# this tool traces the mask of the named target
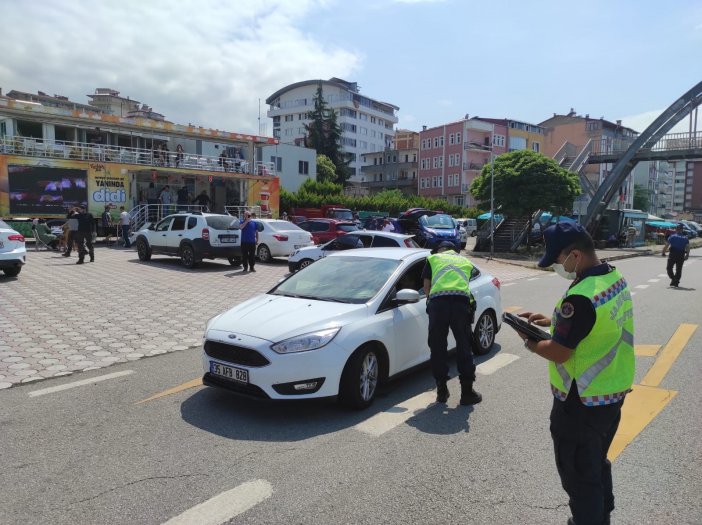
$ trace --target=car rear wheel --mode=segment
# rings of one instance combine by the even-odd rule
[[[22,268],[21,266],[15,266],[17,267],[8,268],[4,268],[3,271],[7,277],[13,277],[17,276],[20,272]]]
[[[380,376],[380,365],[378,356],[373,348],[369,346],[360,348],[352,355],[344,369],[339,390],[339,398],[342,404],[355,409],[362,409],[368,407],[374,400]]]
[[[137,242],[137,250],[138,256],[141,261],[149,261],[151,258],[151,252],[145,240],[139,239]]]
[[[229,257],[228,260],[231,266],[236,267],[241,266],[243,261],[242,257]]]
[[[474,331],[474,354],[479,355],[487,354],[491,350],[494,343],[497,329],[497,326],[494,314],[490,311],[484,311],[480,316],[475,324]]]
[[[308,266],[314,262],[313,260],[309,259],[303,259],[301,262],[300,260],[299,269],[302,269]]]
[[[190,245],[186,245],[181,248],[181,261],[184,266],[189,269],[194,268],[197,263],[195,259],[195,254],[193,249]]]
[[[272,258],[270,250],[266,244],[262,244],[258,246],[257,252],[257,256],[260,262],[266,263],[271,261]]]

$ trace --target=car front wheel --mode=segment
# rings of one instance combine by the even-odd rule
[[[151,252],[145,240],[139,239],[137,242],[137,250],[138,256],[141,261],[149,261],[151,258]]]
[[[257,256],[260,262],[266,263],[269,262],[272,258],[270,250],[266,244],[262,244],[258,246],[257,252]]]
[[[22,268],[21,266],[16,266],[14,267],[8,268],[4,268],[3,271],[7,277],[13,277],[17,276],[20,272]]]
[[[242,257],[230,257],[232,258],[228,258],[228,260],[231,266],[236,267],[241,266],[243,261]]]
[[[305,268],[314,262],[313,260],[309,259],[303,259],[299,264],[299,269],[301,269]]]
[[[355,409],[362,409],[368,407],[374,400],[379,380],[380,365],[377,353],[372,347],[362,347],[353,354],[347,363],[342,376],[339,391],[339,398],[342,404]]]
[[[497,328],[495,317],[491,311],[484,311],[480,316],[475,324],[474,331],[474,354],[479,355],[483,355],[488,353],[492,349],[495,339]]]
[[[196,266],[195,254],[193,249],[190,245],[186,245],[181,248],[181,262],[186,268],[190,269]]]

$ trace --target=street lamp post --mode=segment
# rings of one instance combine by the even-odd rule
[[[491,172],[491,186],[490,209],[491,207],[490,215],[491,224],[490,247],[490,259],[494,259],[494,243],[495,221],[494,196],[494,156],[493,151],[491,146],[490,152]]]

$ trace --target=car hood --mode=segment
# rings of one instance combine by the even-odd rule
[[[341,326],[367,315],[367,306],[363,304],[348,304],[271,295],[265,294],[253,298],[219,315],[210,322],[207,329],[242,334],[274,342],[278,342],[291,337],[330,327]]]

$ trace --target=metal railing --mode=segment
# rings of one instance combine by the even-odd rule
[[[676,151],[698,149],[702,149],[702,131],[695,132],[675,133],[665,135],[656,143],[652,147],[643,149],[640,151]],[[601,141],[593,142],[592,155],[613,155],[622,154],[631,146],[635,139],[611,139],[603,138]]]
[[[592,146],[592,140],[589,140],[580,152],[573,161],[571,165],[568,169],[573,172],[579,174],[580,172],[587,163],[588,158],[589,158]]]
[[[143,204],[135,207],[129,212],[130,222],[130,230],[133,232],[140,230],[148,223],[155,223],[167,216],[172,214],[181,212],[185,213],[192,212],[209,212],[207,206],[195,205],[173,204]]]
[[[246,160],[202,155],[183,152],[136,148],[113,145],[108,145],[67,141],[46,140],[22,137],[2,136],[0,140],[0,154],[4,154],[48,158],[117,163],[190,169],[214,172],[226,172],[270,176],[276,176],[275,164],[271,162],[250,162]]]
[[[563,165],[563,163],[567,158],[571,157],[575,157],[577,154],[577,147],[573,144],[566,140],[556,153],[553,158],[559,165]]]

